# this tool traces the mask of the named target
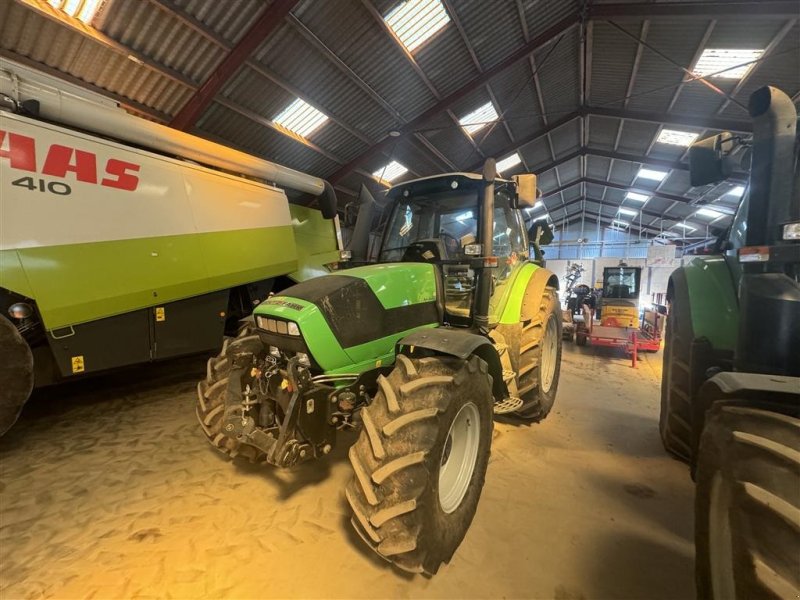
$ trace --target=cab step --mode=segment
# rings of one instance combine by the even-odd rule
[[[503,400],[494,404],[493,408],[494,414],[506,414],[514,412],[522,408],[523,402],[521,398],[514,396],[509,396]]]

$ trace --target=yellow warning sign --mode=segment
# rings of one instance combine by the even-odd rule
[[[85,371],[85,364],[83,354],[78,356],[73,356],[71,359],[71,363],[72,373],[80,373]]]
[[[155,310],[155,319],[157,322],[161,322],[165,321],[165,308],[163,307],[156,307]]]

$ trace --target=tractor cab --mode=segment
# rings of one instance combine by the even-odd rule
[[[615,327],[636,327],[639,320],[639,299],[641,275],[641,267],[620,266],[603,268],[603,285],[601,301],[598,310],[600,314],[601,325]]]
[[[474,174],[454,174],[411,181],[394,188],[387,194],[392,204],[391,211],[377,262],[423,262],[435,265],[443,294],[444,321],[453,325],[470,325],[477,280],[475,260],[483,254],[479,240],[479,233],[484,185],[482,178]],[[497,258],[497,265],[492,270],[492,297],[497,296],[516,269],[528,260],[529,245],[525,224],[520,211],[515,208],[518,196],[516,182],[496,180],[491,225],[491,250],[484,254]]]

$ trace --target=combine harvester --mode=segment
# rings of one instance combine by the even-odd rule
[[[106,99],[4,60],[0,78],[0,351],[0,435],[12,426],[34,386],[48,385],[79,375],[199,352],[218,347],[225,333],[235,333],[240,321],[274,290],[327,272],[323,265],[338,260],[340,244],[335,195],[329,182],[131,115]],[[290,204],[278,185],[318,196],[322,212]]]

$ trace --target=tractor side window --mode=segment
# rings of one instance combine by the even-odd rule
[[[387,231],[384,247],[381,253],[381,260],[388,261],[400,261],[404,250],[411,244],[417,241],[433,237],[433,216],[431,207],[416,203],[408,202],[397,206],[393,212],[391,221]]]

